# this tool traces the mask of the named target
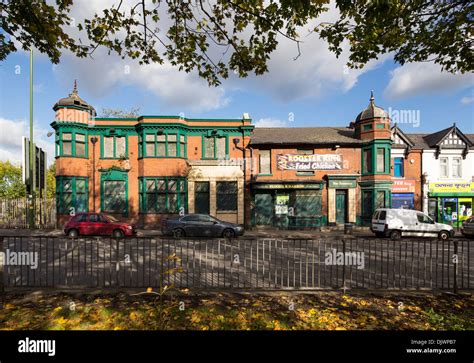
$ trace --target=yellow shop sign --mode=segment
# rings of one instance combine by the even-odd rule
[[[474,193],[474,182],[466,181],[462,181],[458,182],[433,182],[429,183],[429,191],[432,193]]]

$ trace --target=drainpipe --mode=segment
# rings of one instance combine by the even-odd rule
[[[243,176],[244,178],[243,187],[244,209],[243,207],[244,221],[244,225],[246,225],[247,224],[246,213],[245,199],[246,187],[246,158],[245,147],[242,147],[238,146],[238,145],[240,141],[238,138],[234,138],[233,141],[235,148],[243,152]]]

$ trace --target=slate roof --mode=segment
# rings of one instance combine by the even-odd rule
[[[354,129],[346,127],[315,127],[281,128],[263,128],[257,127],[252,131],[251,141],[251,145],[279,145],[288,144],[292,145],[303,144],[339,144],[343,145],[352,144],[360,144],[363,142],[355,137]]]
[[[406,134],[414,144],[413,149],[426,149],[435,148],[436,143],[440,141],[445,135],[444,132],[447,130],[443,130],[432,134],[412,134],[410,133]],[[474,134],[464,134],[471,142],[473,144],[470,148],[474,150]]]

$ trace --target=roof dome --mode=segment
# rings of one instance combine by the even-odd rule
[[[62,98],[53,106],[53,110],[57,111],[57,108],[61,107],[65,107],[74,106],[83,108],[87,110],[91,115],[96,116],[96,111],[93,106],[92,106],[85,101],[78,95],[77,86],[77,81],[74,82],[74,87],[72,93],[70,93],[68,97],[64,98]]]
[[[368,107],[358,115],[355,121],[356,123],[367,119],[380,118],[389,118],[388,113],[382,108],[375,105],[373,92],[372,90],[370,101]]]

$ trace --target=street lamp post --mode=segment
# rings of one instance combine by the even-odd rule
[[[30,198],[29,211],[29,225],[32,230],[35,226],[35,177],[34,173],[35,169],[34,163],[36,162],[36,149],[33,143],[33,51],[30,47],[30,126],[30,140],[29,147],[30,145],[29,156],[29,193],[28,197]]]
[[[95,187],[96,189],[95,182],[95,173],[96,175],[95,166],[95,146],[98,140],[98,138],[96,137],[92,137],[91,140],[93,151],[93,153],[92,158],[93,156],[92,165],[92,184],[93,204],[93,211],[95,214],[96,210],[96,202]]]

